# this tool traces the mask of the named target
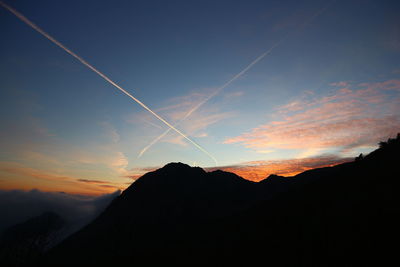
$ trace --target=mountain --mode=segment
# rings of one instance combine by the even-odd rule
[[[61,230],[65,225],[65,221],[58,214],[51,212],[45,212],[45,213],[30,219],[22,223],[14,225],[4,231],[0,238],[0,261],[3,266],[19,266],[28,265],[35,261],[42,256],[44,252],[55,244],[61,236],[60,237]]]
[[[400,203],[398,166],[399,162],[400,141],[399,137],[382,143],[380,148],[364,157],[359,157],[354,161],[335,166],[310,170],[289,178],[274,175],[258,183],[250,182],[234,174],[221,171],[206,172],[200,168],[193,168],[180,163],[171,163],[158,170],[146,174],[135,182],[110,204],[102,214],[91,223],[52,249],[39,264],[45,266],[86,266],[99,265],[158,266],[163,265],[212,266],[356,266],[396,264],[398,247],[397,243],[400,239]]]

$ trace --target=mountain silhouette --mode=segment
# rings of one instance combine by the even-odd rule
[[[395,264],[400,233],[400,203],[398,166],[399,162],[400,141],[399,137],[380,144],[380,148],[352,162],[307,171],[292,177],[284,177],[273,175],[258,183],[246,180],[234,174],[222,171],[206,172],[200,168],[178,163],[171,163],[158,170],[143,175],[110,204],[103,213],[91,223],[53,248],[38,264],[45,266],[89,266],[100,265],[157,266],[164,265],[207,266],[212,265],[229,266],[357,266]]]

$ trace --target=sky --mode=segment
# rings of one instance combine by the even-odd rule
[[[144,173],[160,167],[170,162],[182,162],[208,170],[221,169],[234,172],[247,179],[259,181],[271,174],[290,176],[308,169],[345,162],[361,153],[368,153],[376,148],[378,142],[395,136],[400,130],[400,3],[396,1],[310,1],[112,1],[47,1],[10,0],[6,2],[66,47],[75,53],[201,147],[197,147],[169,127],[103,78],[4,8],[0,6],[0,112],[0,190],[37,190],[92,195],[100,195],[124,189]]]

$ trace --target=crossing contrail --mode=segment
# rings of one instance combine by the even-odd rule
[[[227,82],[217,89],[202,101],[197,104],[197,105],[187,112],[184,116],[175,126],[179,125],[181,122],[187,118],[198,109],[216,95],[233,82],[239,78],[244,74],[254,65],[259,61],[266,56],[277,46],[285,39],[282,39],[271,47],[271,48],[258,57],[254,60],[246,67]],[[155,144],[171,131],[168,129],[165,131],[151,142],[144,148],[140,151],[138,157],[141,157],[149,148]]]
[[[243,75],[252,67],[261,60],[265,57],[272,52],[272,50],[282,43],[288,36],[289,35],[285,35],[282,39],[277,42],[266,51],[254,60],[241,71],[228,81],[226,83],[219,87],[212,93],[202,101],[197,104],[197,105],[187,112],[184,116],[179,122],[174,125],[176,127],[183,121],[186,119],[193,113],[221,91],[232,83]],[[171,128],[169,128],[151,142],[145,147],[141,150],[138,156],[140,158],[149,148],[155,144],[170,132]]]
[[[101,77],[133,100],[149,112],[166,125],[173,130],[183,137],[192,144],[211,158],[217,166],[217,160],[206,150],[175,127],[149,108],[149,107],[133,96],[128,92],[120,86],[90,64],[82,58],[66,47],[43,30],[38,26],[32,22],[27,18],[16,10],[10,6],[1,1],[0,0],[0,5],[9,11],[22,21],[45,37],[52,42],[69,54],[75,58],[83,64]]]
[[[293,32],[288,32],[284,37],[274,44],[266,51],[255,59],[241,71],[228,81],[220,87],[218,88],[212,93],[202,101],[200,102],[194,107],[186,113],[184,117],[177,122],[174,126],[177,127],[180,123],[186,119],[193,113],[203,105],[216,95],[220,93],[221,91],[243,75],[256,64],[270,53],[290,36]],[[313,20],[317,17],[332,5],[336,0],[332,0],[332,1],[322,8],[315,13],[301,24],[300,24],[299,28],[304,28]],[[160,140],[166,135],[170,132],[171,128],[169,128],[161,134],[139,152],[138,157],[139,159],[146,151]]]

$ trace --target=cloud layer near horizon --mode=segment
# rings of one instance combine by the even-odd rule
[[[257,182],[266,179],[269,175],[274,174],[284,176],[293,176],[297,174],[311,169],[332,166],[353,160],[350,158],[346,158],[335,155],[321,155],[323,156],[294,159],[268,160],[264,160],[245,162],[233,165],[216,167],[204,168],[208,172],[217,170],[221,170],[234,173],[243,178],[248,180]],[[139,178],[146,173],[156,170],[161,167],[148,167],[146,168],[138,168],[130,170],[133,174],[126,176],[134,180]]]
[[[246,133],[225,140],[224,144],[239,144],[256,151],[283,149],[317,150],[322,149],[340,149],[344,151],[354,148],[375,146],[379,141],[384,140],[400,131],[400,80],[389,80],[384,82],[370,83],[364,83],[353,86],[347,82],[342,82],[330,84],[338,89],[332,95],[314,98],[309,94],[302,99],[291,102],[278,108],[275,115],[279,119],[260,125]]]
[[[240,164],[215,168],[207,168],[207,171],[211,171],[219,169],[225,171],[234,173],[248,180],[257,182],[266,179],[269,175],[274,174],[284,176],[293,176],[297,174],[311,169],[331,166],[350,161],[350,158],[343,158],[333,155],[323,155],[325,156],[297,159],[275,160],[265,160],[246,162]]]
[[[120,191],[95,197],[93,196],[69,194],[61,192],[44,192],[35,189],[30,191],[14,190],[0,190],[0,212],[1,216],[0,225],[0,233],[6,228],[15,224],[23,222],[30,218],[40,215],[45,212],[55,212],[65,219],[71,228],[76,229],[88,223],[103,211],[108,204],[116,197],[120,194]]]
[[[7,177],[7,179],[0,180],[0,184],[3,190],[8,190],[17,188],[27,190],[33,189],[37,183],[41,183],[41,189],[47,191],[60,191],[77,194],[99,195],[112,192],[120,189],[121,184],[116,184],[110,181],[104,180],[86,179],[73,177],[68,175],[64,175],[57,173],[42,170],[25,166],[22,164],[14,162],[4,162],[0,161],[0,171],[1,177]],[[24,183],[22,185],[20,179],[23,178]]]

